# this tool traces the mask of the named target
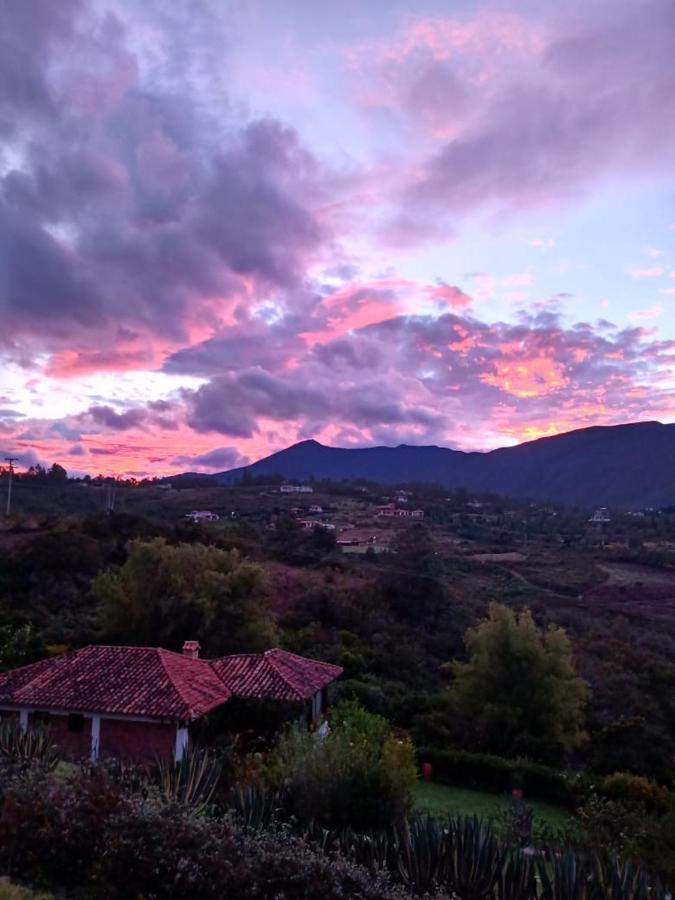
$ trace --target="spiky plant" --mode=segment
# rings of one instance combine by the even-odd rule
[[[597,857],[595,864],[595,876],[598,886],[598,896],[610,900],[663,900],[666,896],[665,890],[655,878],[649,876],[647,872],[637,863],[629,859],[622,859],[615,855]]]
[[[505,862],[505,854],[500,846],[493,828],[476,817],[457,818],[451,822],[452,839],[448,854],[446,884],[449,890],[464,900],[486,900],[491,897]]]
[[[278,817],[280,807],[279,796],[259,785],[253,785],[237,786],[230,792],[227,804],[230,814],[238,823],[257,831],[271,826]]]
[[[594,862],[568,850],[554,855],[547,861],[541,858],[536,862],[541,885],[541,894],[542,900],[599,900],[603,896],[598,894],[598,885]]]
[[[412,816],[405,826],[397,830],[396,848],[397,852],[396,871],[401,881],[413,892],[422,895],[431,892],[437,884],[444,882],[447,872],[449,854],[452,842],[452,833],[450,828],[445,825],[437,818],[427,813],[420,813]]]
[[[18,721],[10,718],[0,723],[0,756],[13,765],[23,768],[37,765],[48,771],[54,770],[58,764],[60,758],[57,748],[52,742],[48,729],[40,727],[33,727],[23,731]]]
[[[211,801],[218,785],[222,770],[221,762],[206,750],[188,750],[179,763],[161,758],[157,759],[155,775],[160,796],[168,803],[173,803],[188,807],[198,812],[204,811]]]
[[[507,853],[505,862],[498,877],[495,892],[496,900],[531,900],[537,896],[534,860],[532,856],[517,848]]]

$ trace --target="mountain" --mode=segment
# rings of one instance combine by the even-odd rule
[[[383,483],[426,482],[509,496],[587,506],[654,507],[675,504],[675,424],[642,422],[613,426],[590,427],[487,452],[464,452],[436,446],[401,446],[351,449],[329,447],[312,440],[303,441],[245,467],[213,475],[221,483],[235,483],[247,474],[254,476],[276,474],[293,481],[305,481],[312,478],[337,480],[365,479]]]

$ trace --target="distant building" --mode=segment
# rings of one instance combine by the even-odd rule
[[[420,509],[411,510],[407,509],[399,509],[392,503],[377,507],[377,516],[380,517],[415,518],[424,518],[424,511]]]
[[[282,484],[279,489],[281,493],[313,493],[313,489],[312,486],[308,485]]]
[[[323,513],[323,509],[322,506],[318,505],[311,505],[309,508],[309,512],[312,513]]]
[[[220,519],[219,515],[209,510],[193,510],[185,515],[185,518],[194,522],[217,521]]]
[[[606,524],[611,522],[611,517],[607,508],[606,507],[602,507],[597,509],[589,519],[588,522],[592,524]]]

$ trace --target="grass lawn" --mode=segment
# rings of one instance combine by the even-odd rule
[[[450,814],[454,815],[475,816],[486,819],[496,817],[507,802],[508,798],[501,795],[463,788],[448,786],[433,782],[419,781],[415,789],[415,808],[425,809],[434,814],[441,816]],[[525,801],[534,809],[535,823],[546,823],[551,829],[561,830],[572,823],[572,817],[568,811],[561,807],[535,800],[529,800],[526,796]]]

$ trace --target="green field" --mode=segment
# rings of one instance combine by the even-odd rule
[[[456,787],[452,787],[437,783],[420,781],[415,787],[415,808],[424,809],[438,816],[451,815],[477,816],[486,819],[495,818],[506,805],[508,798],[502,795]],[[568,811],[561,807],[535,800],[524,799],[534,810],[535,824],[545,824],[554,830],[563,830],[572,823],[572,817]]]

